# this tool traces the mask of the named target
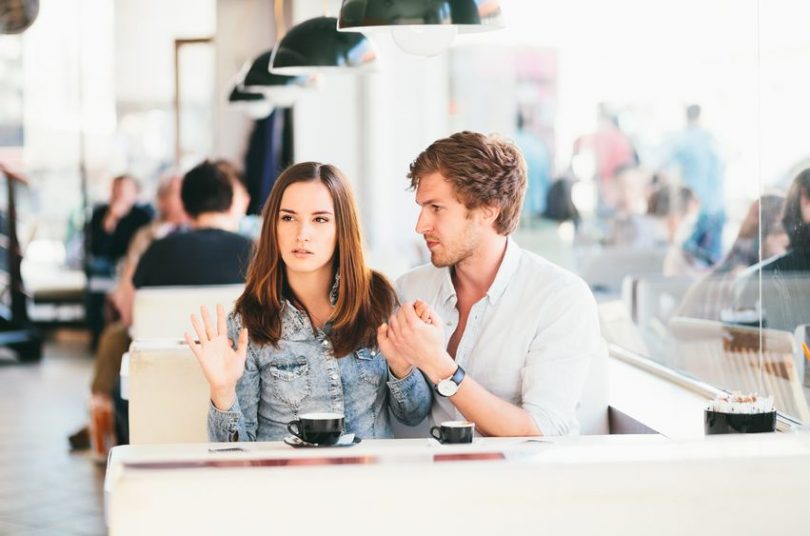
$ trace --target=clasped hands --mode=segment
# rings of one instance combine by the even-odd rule
[[[404,302],[396,313],[390,316],[389,320],[378,328],[377,337],[379,347],[387,361],[392,373],[400,379],[408,375],[413,367],[420,369],[433,384],[455,372],[455,362],[445,349],[444,331],[441,318],[423,301],[417,300],[413,302]]]

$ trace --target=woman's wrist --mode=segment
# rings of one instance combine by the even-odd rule
[[[408,363],[396,364],[389,363],[389,369],[395,378],[402,379],[408,376],[412,370],[413,366]]]
[[[231,387],[232,388],[212,388],[210,392],[210,397],[213,404],[219,411],[226,411],[232,407],[236,399],[235,388]]]

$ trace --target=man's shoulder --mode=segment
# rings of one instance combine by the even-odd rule
[[[591,295],[589,287],[581,277],[565,268],[558,265],[533,252],[522,249],[517,268],[513,280],[518,283],[518,291],[528,296],[547,296],[548,291],[553,294],[562,293],[569,294],[573,292],[578,294]]]
[[[446,268],[436,268],[431,262],[414,268],[397,278],[396,285],[398,289],[407,289],[413,286],[417,286],[423,289],[427,286],[435,285],[439,285],[443,279]]]

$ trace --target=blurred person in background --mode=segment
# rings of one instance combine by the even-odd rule
[[[789,243],[787,251],[782,254],[767,258],[743,271],[735,282],[735,311],[753,310],[761,319],[764,327],[793,332],[798,325],[810,323],[810,300],[806,299],[810,291],[810,169],[805,169],[796,176],[787,193],[781,222]]]
[[[86,321],[91,334],[91,347],[95,349],[104,324],[104,306],[106,294],[114,286],[117,262],[125,255],[132,238],[139,229],[151,221],[153,213],[151,207],[137,204],[139,186],[135,178],[129,175],[121,175],[112,180],[110,199],[108,203],[97,206],[94,210],[85,230],[85,270],[88,282],[86,297]]]
[[[638,167],[620,169],[616,176],[617,188],[617,198],[616,213],[609,223],[608,228],[608,233],[605,239],[606,245],[633,248],[645,248],[664,247],[667,242],[666,236],[657,220],[648,210],[651,196],[654,190],[653,181],[648,172]]]
[[[730,320],[731,316],[723,311],[729,311],[734,302],[734,279],[746,269],[760,262],[760,249],[762,260],[784,254],[789,246],[789,238],[782,224],[782,219],[785,197],[777,195],[765,195],[752,203],[729,252],[719,264],[705,277],[690,288],[674,315],[712,320]]]
[[[242,258],[249,255],[251,240],[233,233],[239,226],[250,199],[236,167],[223,159],[212,162],[205,161],[183,177],[171,177],[158,188],[158,202],[161,218],[141,230],[133,240],[122,268],[118,284],[110,297],[121,318],[106,327],[100,336],[91,386],[93,411],[111,411],[119,375],[122,356],[128,349],[130,343],[129,330],[132,320],[132,305],[136,287],[148,285],[161,279],[161,261],[179,265],[180,277],[173,271],[177,282],[167,284],[222,284],[244,282],[244,276],[237,264],[238,259],[229,257],[225,248],[222,259],[210,258],[202,280],[190,274],[189,261],[181,252],[178,258],[152,261],[146,275],[147,284],[138,284],[135,277],[142,258],[153,246],[177,235],[191,234],[191,238],[179,238],[184,245],[204,235],[215,234],[221,229],[226,243],[236,243]],[[73,448],[85,448],[89,445],[84,430],[70,437]],[[119,430],[118,435],[124,441],[126,434]],[[218,267],[227,268],[221,273],[217,273]],[[165,272],[172,271],[167,264]]]
[[[525,219],[532,220],[542,217],[546,207],[548,193],[551,183],[551,158],[549,150],[541,138],[532,131],[523,113],[519,112],[517,116],[517,130],[515,136],[515,142],[523,154],[526,161],[528,177],[528,186],[523,208],[523,215]]]
[[[648,205],[648,214],[659,221],[663,226],[668,246],[663,265],[663,275],[667,277],[689,277],[696,278],[707,271],[707,266],[702,260],[695,257],[684,247],[692,232],[698,216],[700,204],[693,192],[687,187],[673,185],[665,182],[659,185],[652,193]]]
[[[671,151],[666,167],[671,169],[680,177],[681,183],[692,191],[700,203],[700,210],[697,221],[691,234],[684,244],[684,248],[693,257],[708,265],[715,265],[722,257],[722,235],[725,222],[724,195],[724,168],[715,139],[710,132],[701,125],[701,106],[693,104],[686,108],[686,127],[678,136]]]
[[[598,129],[593,133],[579,138],[575,141],[573,155],[577,155],[583,153],[590,152],[593,156],[596,168],[595,174],[598,196],[598,215],[602,218],[608,218],[612,216],[616,208],[618,195],[617,189],[616,176],[622,169],[634,167],[639,163],[637,154],[630,139],[620,128],[618,117],[609,111],[605,103],[600,103],[598,109]]]

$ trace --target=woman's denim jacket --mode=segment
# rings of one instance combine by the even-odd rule
[[[308,412],[331,412],[345,414],[345,432],[352,432],[361,438],[389,438],[393,435],[388,409],[404,424],[416,425],[426,417],[431,407],[432,391],[426,379],[415,367],[406,378],[397,379],[389,373],[386,360],[377,349],[361,348],[349,355],[336,359],[331,352],[331,347],[324,331],[314,332],[308,317],[285,300],[282,310],[282,334],[277,347],[249,343],[244,373],[236,387],[237,402],[225,412],[209,404],[208,431],[210,441],[264,441],[279,440],[288,434],[287,423]],[[236,342],[241,321],[232,314],[228,319],[228,336]]]

